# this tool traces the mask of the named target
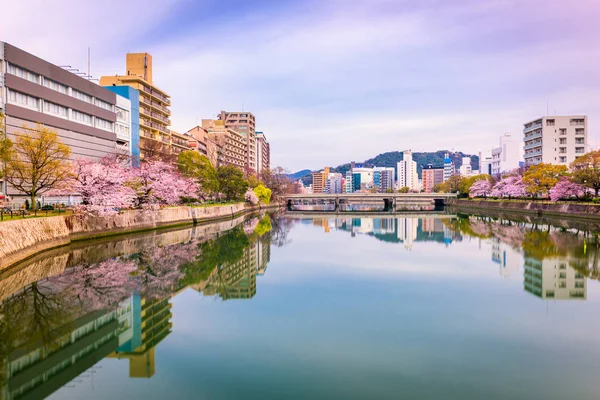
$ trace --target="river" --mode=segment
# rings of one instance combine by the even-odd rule
[[[250,216],[220,223],[77,243],[40,254],[0,274],[0,399],[109,399],[600,399],[597,380],[600,375],[600,284],[598,226],[578,221],[536,219],[524,216],[458,214],[449,212],[395,216],[291,214]]]

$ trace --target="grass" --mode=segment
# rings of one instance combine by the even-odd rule
[[[68,209],[59,211],[57,210],[37,210],[37,213],[31,210],[14,210],[11,218],[10,213],[0,212],[0,222],[13,220],[17,220],[38,218],[42,218],[63,215],[69,215],[73,214],[73,210]],[[23,218],[23,211],[25,212]]]

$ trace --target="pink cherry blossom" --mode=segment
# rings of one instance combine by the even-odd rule
[[[490,195],[491,191],[491,185],[489,181],[487,180],[480,180],[473,183],[469,191],[469,196],[472,197],[484,197]]]
[[[566,178],[562,178],[549,192],[550,199],[553,201],[557,201],[562,199],[566,199],[574,197],[578,198],[584,196],[586,192],[584,187],[571,181]]]
[[[139,207],[148,204],[175,205],[179,203],[181,197],[195,197],[199,189],[196,183],[189,179],[184,177],[170,164],[158,161],[148,161],[142,163],[139,168],[131,168],[129,176],[128,185],[137,193],[135,205]]]
[[[491,192],[491,196],[498,197],[521,197],[526,195],[525,186],[522,181],[522,177],[517,175],[513,175],[504,178],[494,185]]]

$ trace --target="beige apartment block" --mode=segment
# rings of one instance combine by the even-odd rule
[[[257,163],[256,132],[256,127],[255,116],[251,113],[243,111],[236,112],[222,111],[221,112],[218,119],[224,122],[226,128],[239,133],[244,137],[246,144],[246,169],[256,172],[258,167]]]
[[[576,116],[550,116],[542,117],[524,124],[524,158],[526,165],[535,165],[541,163],[545,163],[563,165],[568,165],[578,157],[586,153],[587,145],[588,141],[587,137],[588,131],[587,116],[581,115]]]
[[[221,149],[218,143],[214,140],[210,138],[207,130],[201,126],[196,126],[188,131],[187,133],[196,140],[193,144],[193,150],[195,150],[206,156],[210,161],[213,166],[217,167],[219,164],[219,156]]]
[[[202,120],[202,128],[206,130],[208,138],[216,143],[218,152],[217,159],[218,165],[232,165],[238,167],[243,171],[246,169],[247,155],[247,144],[245,136],[231,129],[226,128],[224,121],[220,120]]]

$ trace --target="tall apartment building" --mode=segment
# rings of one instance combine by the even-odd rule
[[[243,171],[246,167],[247,155],[247,142],[244,136],[238,132],[231,129],[226,128],[225,121],[221,120],[216,120],[204,119],[202,122],[202,128],[206,130],[208,138],[216,144],[217,156],[217,165],[233,165]]]
[[[270,170],[270,145],[267,140],[263,132],[256,132],[256,144],[257,170],[258,174],[264,170]]]
[[[38,122],[56,132],[60,140],[71,148],[71,159],[83,158],[98,159],[117,152],[117,142],[121,147],[131,147],[131,131],[126,135],[115,134],[117,98],[116,94],[84,78],[37,57],[5,42],[0,42],[0,110],[5,114],[6,134],[13,142],[16,136],[28,130],[35,130]],[[10,196],[17,196],[18,192],[0,181],[0,199]],[[120,102],[124,107],[128,105]]]
[[[562,165],[568,165],[578,157],[586,153],[587,143],[587,116],[579,115],[581,116],[546,116],[524,124],[524,159],[526,165],[535,165],[541,163],[546,163]]]
[[[411,190],[418,191],[419,189],[419,183],[417,170],[417,166],[416,162],[412,160],[412,151],[408,150],[403,152],[403,160],[397,163],[398,185],[399,188],[407,187]]]
[[[493,148],[492,151],[491,174],[496,175],[519,168],[519,164],[523,159],[522,155],[523,151],[520,140],[510,134],[506,133],[499,137],[499,147]]]
[[[102,76],[99,83],[103,86],[129,86],[139,91],[139,105],[140,147],[140,159],[153,157],[171,160],[176,157],[178,146],[173,146],[171,134],[169,129],[171,112],[169,108],[171,104],[170,96],[165,92],[154,85],[152,77],[152,56],[147,53],[127,53],[126,58],[126,75]]]
[[[343,181],[341,173],[329,173],[327,177],[324,192],[330,194],[341,194],[343,190],[342,185],[342,181]]]
[[[256,127],[255,116],[251,113],[242,111],[240,112],[236,112],[220,111],[219,119],[225,122],[225,128],[233,130],[244,136],[246,143],[246,169],[257,173],[256,131]]]
[[[456,171],[454,163],[448,153],[446,153],[444,159],[444,181],[448,180],[451,176],[455,175]]]
[[[427,193],[433,192],[434,187],[444,181],[444,168],[434,168],[432,164],[428,164],[422,168],[422,189]]]
[[[216,167],[219,166],[219,156],[223,150],[218,143],[214,140],[209,137],[208,130],[201,126],[197,126],[187,131],[187,134],[194,138],[196,141],[195,145],[192,145],[192,150],[195,150],[206,156],[210,161],[212,165]],[[208,121],[213,121],[211,120],[205,120]]]
[[[312,172],[312,189],[314,194],[321,193],[325,193],[326,184],[330,171],[330,167],[325,167],[323,171],[317,172]]]
[[[394,190],[395,174],[395,169],[391,167],[374,167],[373,170],[373,185],[377,190],[378,192],[383,193],[389,189]]]
[[[117,119],[115,125],[115,132],[117,136],[117,148],[122,153],[126,153],[134,159],[134,164],[138,164],[140,157],[140,137],[139,114],[139,93],[136,89],[126,86],[107,86],[106,89],[117,94],[117,103],[115,107],[116,115]],[[131,138],[127,147],[127,138]]]

